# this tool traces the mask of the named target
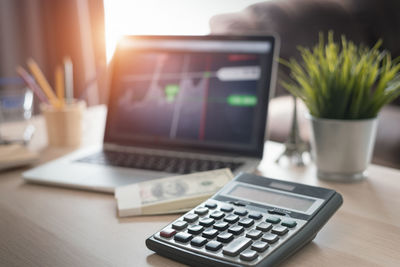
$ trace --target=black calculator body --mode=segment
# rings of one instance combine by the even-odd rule
[[[341,195],[333,190],[267,178],[250,174],[242,173],[226,185],[212,197],[159,231],[146,240],[147,247],[161,255],[192,266],[273,266],[279,263],[312,240],[323,226],[341,205],[343,201]]]

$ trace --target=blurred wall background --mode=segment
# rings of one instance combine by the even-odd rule
[[[74,92],[76,98],[84,98],[91,104],[105,103],[105,79],[103,79],[106,67],[104,27],[104,9],[102,0],[1,0],[0,5],[0,76],[3,82],[0,86],[0,90],[10,90],[23,85],[9,78],[16,77],[15,67],[19,65],[26,67],[26,60],[30,57],[37,61],[50,83],[53,84],[54,70],[57,65],[62,64],[64,56],[70,56],[74,64]]]

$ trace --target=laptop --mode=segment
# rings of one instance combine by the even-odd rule
[[[103,146],[83,149],[22,173],[25,181],[113,193],[116,187],[162,177],[223,168],[229,168],[235,173],[255,170],[263,155],[264,139],[269,96],[274,82],[276,41],[272,36],[252,37],[226,36],[126,36],[119,42],[110,65],[110,93]]]

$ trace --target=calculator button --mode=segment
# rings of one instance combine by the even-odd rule
[[[226,246],[223,250],[223,254],[230,256],[236,256],[241,252],[251,245],[252,242],[251,239],[244,237],[240,237],[238,238]]]
[[[233,207],[229,206],[223,206],[223,208],[222,206],[220,210],[224,212],[229,212],[233,211]]]
[[[238,215],[230,214],[224,218],[224,222],[225,221],[229,223],[235,223],[239,220],[239,216]]]
[[[176,231],[173,229],[165,229],[160,232],[160,236],[166,238],[170,238],[176,234]]]
[[[270,243],[268,244],[272,244],[278,241],[279,239],[279,237],[277,235],[269,233],[267,233],[262,236],[261,240]]]
[[[199,220],[199,224],[203,226],[208,227],[214,224],[215,220],[211,218],[202,218]]]
[[[269,212],[268,213],[272,214],[285,216],[286,214],[286,213],[276,210],[271,209],[267,211]]]
[[[202,234],[203,237],[211,239],[215,237],[219,233],[218,230],[214,229],[206,229]]]
[[[196,209],[195,208],[194,213],[195,213],[199,215],[204,215],[208,213],[209,209],[205,207],[200,207]]]
[[[208,242],[206,246],[205,247],[207,250],[216,251],[220,249],[221,247],[222,249],[222,244],[219,242],[214,240],[209,242]]]
[[[218,230],[223,231],[227,229],[229,225],[227,222],[219,222],[215,223],[213,227]]]
[[[234,214],[241,216],[244,216],[248,214],[248,211],[244,209],[236,209],[234,212]]]
[[[177,221],[172,224],[172,228],[178,230],[182,230],[186,228],[188,224],[186,221]]]
[[[246,203],[239,201],[231,201],[230,203],[236,206],[246,206]]]
[[[267,218],[266,221],[270,223],[276,224],[280,222],[281,221],[280,218],[273,216],[271,216]]]
[[[261,241],[257,241],[252,244],[251,249],[256,251],[258,252],[262,252],[266,250],[269,246],[268,243],[266,243]]]
[[[178,233],[174,236],[174,240],[180,242],[185,243],[189,242],[192,238],[193,236],[190,234],[184,232],[180,232]]]
[[[197,236],[192,239],[190,244],[193,246],[200,247],[206,244],[207,243],[207,239],[200,236]]]
[[[212,202],[208,202],[205,204],[205,208],[206,207],[210,209],[215,209],[217,206],[217,204]]]
[[[240,259],[244,261],[251,261],[257,258],[258,256],[257,252],[253,250],[247,250],[243,252],[240,255]]]
[[[232,226],[228,229],[228,232],[234,234],[234,235],[238,235],[242,233],[244,231],[244,227],[236,225]]]
[[[248,227],[252,226],[254,224],[254,220],[249,218],[242,218],[238,223],[238,224],[247,228]]]
[[[224,243],[228,243],[233,240],[234,237],[233,234],[225,232],[222,233],[221,233],[217,236],[217,240]]]
[[[204,227],[200,225],[192,225],[188,227],[188,233],[196,235],[200,234],[204,229]]]
[[[288,228],[284,226],[274,226],[271,231],[274,234],[280,235],[280,236],[284,235],[288,232]]]
[[[258,220],[262,218],[262,214],[257,212],[253,212],[249,213],[248,217],[253,219]]]
[[[291,228],[293,228],[297,225],[296,221],[292,220],[286,220],[282,221],[281,225]]]
[[[251,230],[248,232],[247,231],[246,237],[248,237],[254,240],[255,240],[261,237],[262,233],[262,232],[258,230],[253,229]]]
[[[218,220],[223,218],[225,215],[226,214],[220,211],[216,211],[214,212],[211,214],[210,213],[210,217]]]
[[[272,227],[272,224],[270,223],[262,222],[260,223],[256,226],[257,231],[258,230],[262,230],[261,231],[265,232],[269,231]]]
[[[184,216],[184,220],[190,223],[192,223],[196,221],[197,221],[198,217],[199,219],[198,215],[190,213],[191,214],[188,214]]]

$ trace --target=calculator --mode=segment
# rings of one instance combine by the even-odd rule
[[[146,244],[148,248],[161,255],[192,266],[273,266],[279,263],[312,240],[323,226],[341,205],[343,201],[341,195],[333,190],[258,176],[252,174],[242,173],[237,176],[212,197],[168,225],[147,239]]]

